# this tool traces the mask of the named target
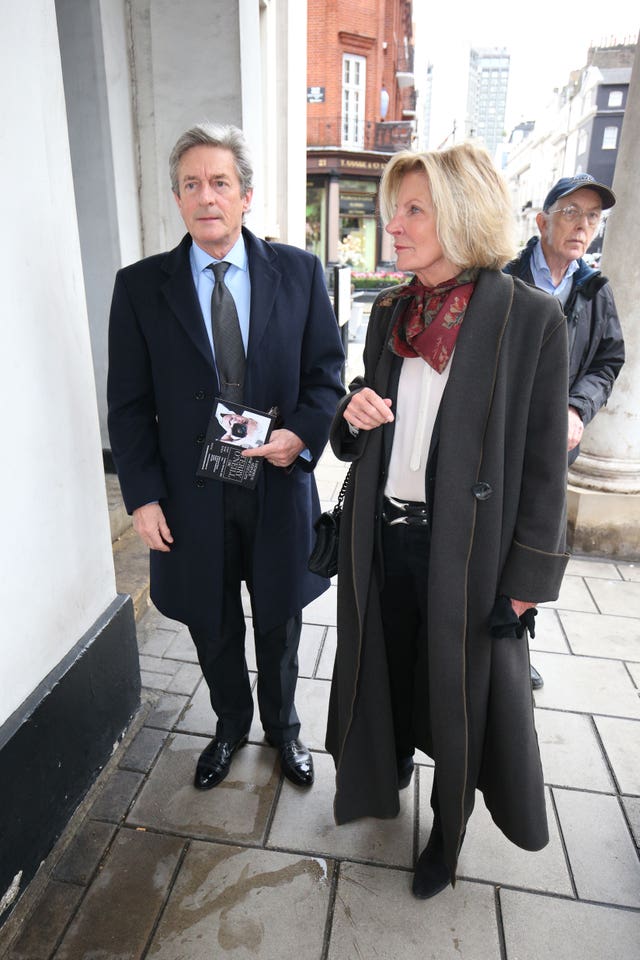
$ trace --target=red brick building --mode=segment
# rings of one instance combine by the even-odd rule
[[[412,0],[308,0],[307,146],[307,247],[318,255],[325,265],[348,262],[354,269],[371,270],[388,259],[388,251],[377,221],[377,186],[386,162],[395,151],[410,147],[414,130],[415,96],[413,75]]]

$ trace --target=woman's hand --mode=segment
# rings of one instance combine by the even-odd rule
[[[535,608],[538,604],[529,602],[516,600],[511,597],[511,604],[515,613],[519,618],[528,608]]]
[[[352,426],[360,430],[371,430],[385,423],[391,422],[395,419],[391,409],[392,402],[390,398],[383,399],[368,386],[354,394],[344,411],[344,419]]]

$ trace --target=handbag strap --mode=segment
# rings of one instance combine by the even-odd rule
[[[344,480],[340,491],[337,498],[336,509],[341,510],[346,493],[347,488],[351,478],[353,466],[353,463],[349,468]]]

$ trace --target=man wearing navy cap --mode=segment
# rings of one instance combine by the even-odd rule
[[[614,206],[616,199],[609,187],[586,173],[559,179],[549,192],[536,221],[541,236],[531,238],[519,256],[504,267],[505,271],[557,297],[562,303],[568,326],[569,355],[568,464],[577,458],[584,428],[607,401],[624,361],[624,342],[612,291],[607,278],[582,259],[596,232],[603,211]],[[543,685],[542,676],[531,666],[532,686],[536,689]]]

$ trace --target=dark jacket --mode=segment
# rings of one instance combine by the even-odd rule
[[[151,551],[151,596],[158,609],[167,616],[192,625],[209,625],[222,609],[223,557],[223,483],[195,477],[202,444],[218,390],[216,371],[188,260],[191,238],[187,235],[176,249],[126,267],[117,273],[110,318],[108,396],[110,441],[127,510],[159,500],[175,540],[169,553]],[[248,407],[264,410],[278,406],[285,426],[301,437],[312,455],[311,463],[300,458],[290,472],[264,463],[258,487],[259,517],[255,548],[254,585],[255,612],[263,632],[284,621],[326,590],[329,583],[306,570],[319,503],[312,471],[323,450],[337,402],[344,393],[341,381],[343,352],[337,323],[327,293],[319,259],[295,247],[266,243],[244,229],[251,282],[250,326],[244,399]]]
[[[494,820],[512,841],[527,849],[540,849],[548,840],[542,771],[534,726],[527,639],[492,639],[488,624],[498,595],[534,602],[557,598],[565,566],[566,425],[566,334],[560,306],[546,295],[496,271],[481,271],[460,331],[439,415],[440,429],[433,483],[434,498],[429,577],[426,585],[429,613],[429,717],[415,744],[436,760],[446,856],[453,878],[464,825],[473,808],[475,788],[481,788]],[[349,396],[339,404],[330,439],[337,457],[355,463],[353,479],[348,488],[341,527],[338,587],[338,647],[330,700],[327,746],[336,763],[335,817],[339,824],[362,816],[395,817],[399,809],[395,748],[379,597],[382,573],[379,563],[380,504],[386,478],[389,425],[351,437],[342,417]],[[391,327],[403,304],[401,288],[379,295],[371,312],[364,354],[365,372],[351,387],[371,386],[380,396],[393,398],[397,358],[386,347]]]
[[[580,258],[578,270],[574,273],[571,290],[564,308],[567,321],[569,348],[569,405],[577,410],[584,424],[588,424],[607,401],[625,358],[624,342],[612,291],[607,278]],[[533,285],[534,281],[530,263],[533,249],[540,239],[533,236],[519,255],[505,267],[505,271]],[[576,459],[580,450],[578,446],[570,454],[570,462]]]

